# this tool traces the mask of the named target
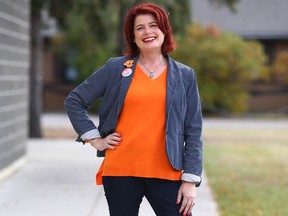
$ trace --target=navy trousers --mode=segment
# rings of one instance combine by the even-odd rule
[[[144,196],[145,196],[150,204],[154,211],[157,216],[183,216],[179,212],[180,206],[181,208],[181,203],[177,205],[176,202],[178,191],[181,185],[181,181],[171,181],[162,179],[150,178],[128,177],[117,177],[103,176],[103,183],[105,194],[108,204],[109,208],[110,216],[138,216],[139,210],[140,205]]]

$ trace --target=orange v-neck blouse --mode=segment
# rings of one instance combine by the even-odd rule
[[[120,133],[122,137],[122,143],[114,150],[106,150],[105,158],[97,174],[96,180],[97,184],[102,184],[102,176],[128,176],[152,178],[158,178],[170,180],[180,180],[182,171],[176,170],[171,166],[166,153],[165,140],[165,118],[166,96],[166,83],[167,67],[157,79],[152,79],[144,73],[137,64],[134,73],[135,73],[125,99],[116,128],[116,132]]]

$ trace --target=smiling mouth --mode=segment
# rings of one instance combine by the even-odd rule
[[[156,37],[151,37],[143,39],[144,42],[148,42],[152,41],[156,39]]]

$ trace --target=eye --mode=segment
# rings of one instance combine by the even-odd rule
[[[136,27],[136,31],[142,30],[143,28],[141,25],[140,27]]]

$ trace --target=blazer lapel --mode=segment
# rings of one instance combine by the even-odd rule
[[[168,70],[166,86],[166,116],[168,116],[172,103],[173,98],[175,90],[176,85],[179,78],[179,73],[177,69],[173,63],[172,59],[169,57],[167,58],[168,62]]]
[[[124,101],[128,91],[130,85],[133,77],[134,75],[135,68],[137,63],[138,56],[134,57],[131,59],[134,61],[132,67],[131,66],[132,72],[132,74],[126,77],[124,76],[122,76],[121,80],[121,84],[119,96],[119,102],[117,112],[117,117],[120,114]],[[123,66],[122,69],[121,74],[126,67]]]

